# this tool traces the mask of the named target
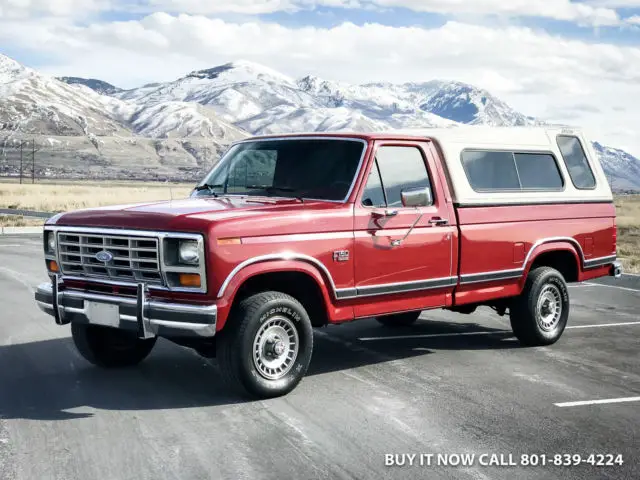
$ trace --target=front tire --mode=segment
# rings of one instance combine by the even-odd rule
[[[538,267],[529,273],[522,294],[514,300],[510,308],[510,321],[514,334],[523,345],[530,346],[539,346],[550,345],[558,341],[565,329],[568,319],[570,308],[569,295],[565,280],[561,273],[551,267]]]
[[[285,395],[294,389],[305,375],[311,359],[313,348],[313,331],[310,319],[302,304],[289,295],[279,292],[262,292],[243,299],[232,312],[227,324],[218,337],[218,360],[222,376],[234,388],[257,398],[271,398]]]
[[[78,351],[85,359],[94,365],[104,368],[123,368],[137,365],[149,355],[156,343],[156,338],[146,339],[141,339],[133,332],[95,325],[72,323],[71,328],[73,340]]]
[[[410,312],[390,315],[376,318],[378,322],[387,327],[398,328],[407,327],[413,325],[419,318],[422,312],[418,311],[419,312]]]

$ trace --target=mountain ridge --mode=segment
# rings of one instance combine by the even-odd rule
[[[0,54],[0,134],[23,132],[64,135],[117,135],[157,139],[195,139],[197,143],[210,141],[222,147],[249,134],[280,134],[299,131],[380,131],[413,128],[452,127],[464,125],[520,126],[545,125],[540,121],[517,111],[487,90],[457,81],[431,80],[424,82],[391,83],[373,82],[357,85],[310,75],[295,79],[263,65],[242,60],[190,72],[174,81],[153,83],[138,88],[123,90],[100,80],[75,77],[47,77]],[[606,173],[620,189],[640,189],[640,160],[619,149],[604,146],[596,142],[595,147]],[[56,118],[67,128],[49,129]],[[197,149],[189,149],[185,154],[197,157]],[[12,119],[3,118],[3,111],[13,113]]]

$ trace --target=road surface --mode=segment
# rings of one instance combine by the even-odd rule
[[[40,312],[33,301],[33,287],[46,280],[40,237],[0,237],[0,480],[26,479],[102,480],[113,479],[263,479],[484,478],[501,479],[524,478],[640,478],[640,341],[640,276],[571,287],[572,311],[569,328],[556,346],[522,349],[509,332],[508,321],[483,308],[470,317],[446,312],[425,312],[417,326],[401,331],[381,327],[373,319],[319,330],[309,374],[290,396],[267,401],[245,402],[224,389],[214,361],[204,360],[191,351],[161,340],[152,355],[136,369],[104,372],[87,364],[74,350],[68,327],[57,327],[51,318]],[[522,454],[546,454],[548,463],[556,454],[581,454],[586,460],[591,453],[622,455],[623,466],[481,466],[480,454],[504,455],[501,461],[519,463]],[[455,454],[474,454],[472,466],[438,465],[437,455],[428,466],[428,454],[442,454],[455,463]],[[414,465],[387,466],[388,456],[416,453]]]

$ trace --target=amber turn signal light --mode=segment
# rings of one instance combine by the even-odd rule
[[[48,265],[49,271],[54,272],[59,272],[59,268],[57,262],[52,260],[50,260],[49,262],[48,260]]]
[[[199,288],[201,285],[201,280],[200,275],[196,274],[181,273],[179,276],[179,284],[184,287],[195,287]]]
[[[217,244],[221,246],[224,245],[238,245],[242,243],[242,242],[241,238],[221,238],[217,240]]]

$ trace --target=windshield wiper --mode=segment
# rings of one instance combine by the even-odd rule
[[[246,185],[245,188],[250,189],[260,189],[265,190],[268,194],[273,194],[281,192],[286,193],[292,193],[297,191],[293,188],[287,187],[283,187],[264,185]],[[302,196],[295,195],[292,197],[304,202]]]
[[[219,194],[212,189],[217,188],[222,188],[225,186],[221,184],[210,185],[212,184],[204,184],[199,186],[195,187],[194,191],[199,191],[208,190],[209,193],[215,197],[219,197]]]

